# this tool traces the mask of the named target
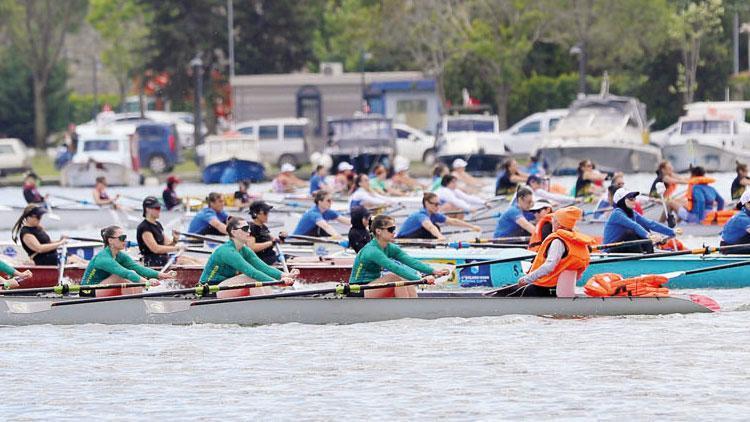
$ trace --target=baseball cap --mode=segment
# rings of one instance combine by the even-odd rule
[[[264,201],[254,201],[249,207],[249,212],[252,216],[256,216],[261,212],[266,212],[270,211],[273,207]]]
[[[535,201],[531,208],[530,207],[529,211],[537,211],[541,210],[545,208],[552,208],[552,204],[545,200],[538,200],[536,201]]]
[[[337,169],[339,170],[337,171],[342,171],[353,170],[354,168],[351,164],[345,161],[339,163]]]
[[[452,167],[455,168],[463,168],[467,167],[468,163],[464,160],[460,158],[456,158],[452,163]]]
[[[538,183],[542,183],[542,179],[539,176],[535,175],[530,175],[527,180],[527,183],[531,183],[533,182]]]
[[[633,199],[639,195],[639,192],[635,191],[631,191],[628,189],[624,187],[620,188],[614,193],[613,198],[613,202],[616,204],[621,200],[626,197]]]
[[[281,172],[291,172],[295,171],[296,167],[293,165],[289,163],[285,163],[280,167]]]
[[[172,184],[181,183],[181,179],[179,177],[172,175],[166,179],[166,181],[168,184]]]

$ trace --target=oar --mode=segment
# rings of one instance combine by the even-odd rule
[[[275,243],[275,245],[274,245],[280,261],[282,264],[285,273],[289,273],[289,269],[283,252],[280,247],[279,243]]]
[[[195,248],[187,248],[186,251],[188,252],[200,254],[209,254],[209,255],[213,253],[213,251],[211,250]]]
[[[91,238],[85,237],[70,236],[69,239],[84,242],[93,242],[102,244],[104,243],[102,239]],[[138,246],[137,242],[129,241],[127,241],[126,246],[128,248]]]
[[[589,246],[589,250],[591,251],[607,249],[615,249],[620,247],[627,246],[649,243],[653,243],[652,239],[639,239],[637,240],[614,242],[608,244],[604,244],[596,245]],[[528,246],[536,246],[535,244],[531,244]],[[540,244],[543,242],[534,242]]]
[[[644,259],[648,259],[695,254],[695,255],[706,254],[729,251],[744,248],[750,248],[750,244],[741,244],[737,245],[733,245],[716,247],[706,247],[688,250],[662,253],[646,254],[640,254],[632,256],[610,258],[591,260],[590,265],[609,263],[631,261]]]
[[[669,212],[666,201],[664,195],[666,191],[666,185],[662,182],[658,182],[655,186],[657,192],[661,200],[667,224],[670,228],[674,228],[676,224],[673,215]],[[678,246],[676,240],[672,239],[673,250],[678,250]]]
[[[64,274],[67,258],[67,244],[63,243],[61,252],[58,263],[59,267],[59,271],[58,276],[57,285],[62,285],[62,282]]]
[[[84,205],[86,205],[99,206],[87,200],[82,200],[57,194],[50,194],[50,197],[52,197],[67,201]]]
[[[333,244],[338,245],[344,247],[348,247],[348,241],[343,240],[339,241],[330,238],[301,235],[296,235],[292,234],[287,236],[289,238],[302,240],[309,241],[315,243],[322,243]]]
[[[252,288],[280,285],[286,283],[279,281],[272,282],[260,282],[246,283],[241,285],[227,286],[221,286],[217,285],[213,286],[201,285],[194,288],[188,288],[153,292],[149,292],[127,295],[111,296],[69,300],[53,302],[54,301],[36,302],[13,302],[6,299],[6,304],[11,313],[35,313],[49,311],[53,307],[85,304],[103,302],[145,298],[153,297],[168,296],[193,293],[199,296],[219,291],[235,289]],[[133,287],[137,284],[124,284],[115,287]],[[97,288],[97,286],[83,286],[84,289]],[[185,301],[188,305],[192,302]]]
[[[120,288],[141,287],[146,286],[146,283],[124,283],[122,284],[93,285],[61,284],[51,287],[28,288],[5,290],[0,290],[0,295],[18,295],[44,293],[53,293],[61,295],[72,293],[76,293],[83,289],[84,290],[110,289],[115,288]]]
[[[165,264],[160,270],[159,273],[164,273],[175,263],[178,258],[183,252],[184,251],[180,250],[178,252],[171,256]]]
[[[352,284],[341,284],[332,288],[309,290],[300,290],[262,295],[252,296],[246,296],[216,299],[208,299],[190,302],[184,301],[176,301],[151,303],[147,303],[147,308],[149,313],[171,313],[187,311],[193,306],[197,306],[271,299],[308,296],[315,295],[325,295],[330,294],[345,295],[351,293],[359,293],[367,290],[408,286],[425,284],[429,284],[425,279],[414,281],[405,281],[364,285]]]
[[[226,240],[218,237],[203,235],[193,233],[176,231],[177,234],[180,235],[205,241],[216,243],[222,243],[226,241]]]
[[[733,268],[748,265],[750,265],[750,260],[745,260],[732,263],[718,265],[712,266],[696,269],[683,271],[679,271],[661,274],[663,276],[670,279],[685,275],[699,274],[700,273]]]
[[[459,264],[454,267],[458,269],[477,266],[498,264],[508,262],[512,262],[524,260],[535,258],[537,254],[533,254],[523,255],[515,257],[504,258],[492,260],[481,261],[477,261],[469,263]]]

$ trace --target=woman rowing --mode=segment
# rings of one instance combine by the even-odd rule
[[[283,273],[277,269],[266,264],[246,245],[249,239],[250,226],[243,218],[230,218],[227,224],[227,233],[230,239],[213,251],[200,277],[200,283],[204,284],[224,286],[240,285],[255,282],[271,282],[279,280],[290,286],[294,283],[294,277],[298,274],[298,270],[294,270],[290,273]],[[270,293],[270,287],[255,288],[221,291],[217,293],[217,297],[228,297],[250,295],[261,295]]]
[[[461,184],[461,188],[468,193],[476,193],[485,185],[482,181],[474,177],[466,171],[468,165],[467,161],[457,157],[452,163],[452,169],[451,174],[456,177]]]
[[[517,163],[515,159],[509,158],[502,163],[501,170],[498,176],[495,187],[495,196],[513,195],[516,191],[519,185],[527,182],[529,175],[520,171]]]
[[[106,177],[100,176],[95,179],[95,185],[92,194],[94,204],[101,206],[110,206],[116,209],[120,208],[116,202],[121,196],[118,194],[111,198],[107,191],[107,182]]]
[[[389,206],[396,202],[392,199],[377,193],[372,188],[369,178],[366,174],[362,173],[354,177],[354,184],[349,199],[349,210],[359,206],[367,208],[375,208],[383,206]]]
[[[24,198],[28,204],[33,204],[44,205],[46,208],[46,200],[49,195],[43,196],[38,190],[37,184],[39,180],[38,176],[34,172],[30,172],[24,177],[23,188],[23,192]]]
[[[333,192],[349,192],[353,185],[354,172],[354,168],[349,162],[343,161],[338,164],[337,169],[337,173],[334,178],[333,187]]]
[[[481,227],[472,224],[460,219],[450,218],[439,212],[439,198],[435,193],[427,192],[423,194],[422,204],[424,208],[409,215],[402,225],[397,237],[409,239],[432,239],[445,240],[445,236],[441,232],[439,224],[444,224],[464,227],[476,232],[481,232]]]
[[[254,201],[249,208],[249,213],[252,218],[252,222],[250,222],[250,234],[247,245],[265,264],[272,265],[278,261],[278,257],[275,245],[281,242],[286,236],[286,232],[280,232],[278,236],[273,236],[267,226],[269,218],[269,213],[274,207],[263,201]]]
[[[226,223],[228,216],[224,211],[225,202],[222,194],[215,192],[211,192],[206,199],[208,205],[199,211],[194,217],[189,225],[188,232],[196,234],[222,235],[226,234]]]
[[[381,164],[379,164],[374,167],[373,173],[375,177],[370,180],[370,187],[371,191],[375,193],[380,195],[399,196],[403,196],[403,193],[397,190],[390,186],[387,180],[387,170],[385,166]],[[356,181],[355,184],[356,187]]]
[[[369,229],[369,224],[371,216],[370,211],[363,207],[360,206],[352,208],[350,215],[351,217],[351,227],[348,233],[349,246],[356,252],[359,252],[366,244],[370,242],[372,238]]]
[[[65,236],[53,242],[48,234],[41,225],[42,216],[48,211],[39,205],[31,204],[26,207],[12,229],[12,240],[17,243],[20,240],[22,246],[35,265],[56,266],[60,263],[57,250],[68,241]],[[87,262],[75,255],[71,255],[66,258],[67,264],[84,264]]]
[[[165,206],[167,210],[171,210],[181,205],[182,204],[182,200],[177,194],[175,189],[177,184],[178,184],[182,181],[176,176],[172,175],[167,178],[166,183],[166,187],[162,194],[162,198]]]
[[[656,187],[658,183],[663,183],[666,188],[664,195],[664,200],[670,200],[674,194],[678,184],[686,185],[690,180],[686,177],[676,174],[671,163],[667,159],[660,162],[656,171],[656,177],[652,184],[648,195],[654,198],[661,198]]]
[[[634,211],[637,204],[636,198],[640,193],[623,188],[618,189],[613,196],[614,207],[604,227],[603,234],[603,243],[607,244],[626,241],[651,239],[653,241],[660,241],[663,237],[656,233],[671,237],[681,233],[681,229],[673,229],[645,217]],[[654,253],[653,242],[632,245],[608,249],[611,253],[613,251],[627,253]]]
[[[450,174],[450,170],[445,164],[441,163],[437,163],[433,168],[432,173],[432,177],[431,184],[429,190],[433,192],[437,191],[441,187],[441,183],[444,176]]]
[[[533,235],[536,229],[526,216],[531,209],[534,203],[533,194],[531,190],[525,187],[521,187],[516,194],[516,199],[515,203],[510,205],[506,211],[499,217],[497,223],[493,236],[495,238],[524,236]]]
[[[105,247],[98,253],[93,258],[88,264],[81,281],[81,285],[103,285],[127,283],[148,283],[153,286],[160,284],[158,280],[167,279],[172,279],[175,275],[174,271],[162,273],[138,264],[125,252],[127,245],[127,236],[121,227],[112,225],[101,230],[101,236]],[[139,287],[133,288],[88,290],[81,290],[80,296],[108,296],[137,293],[143,290]]]
[[[602,185],[603,181],[607,179],[608,175],[595,169],[594,163],[590,160],[584,160],[579,163],[577,171],[578,178],[576,180],[574,196],[577,198],[596,197],[600,196],[604,191]]]
[[[690,169],[691,176],[688,182],[688,188],[684,199],[686,200],[668,204],[671,208],[676,207],[677,214],[681,221],[689,223],[701,223],[709,212],[715,208],[719,211],[723,210],[724,206],[724,200],[715,189],[710,184],[715,182],[715,178],[707,177],[704,167],[698,166]]]
[[[405,280],[412,281],[420,280],[420,273],[428,275],[426,282],[434,284],[434,276],[441,276],[449,274],[449,270],[436,270],[430,266],[408,255],[398,246],[392,243],[396,232],[395,220],[391,216],[379,215],[371,221],[370,228],[373,238],[365,247],[360,250],[355,259],[349,283],[354,284],[373,284],[393,282]],[[412,286],[406,286],[384,289],[368,290],[364,292],[364,297],[369,298],[402,297],[412,298],[417,296],[416,288]],[[391,272],[385,275],[380,275],[384,269]]]
[[[741,198],[746,189],[750,184],[750,179],[748,176],[748,169],[747,164],[737,162],[736,169],[736,176],[731,185],[730,191],[732,200],[737,200]]]
[[[293,233],[295,235],[299,235],[319,237],[329,236],[339,240],[342,236],[327,222],[336,220],[345,225],[350,225],[350,221],[331,208],[332,199],[330,193],[323,191],[317,191],[313,196],[314,205],[303,214],[298,223]]]
[[[721,246],[747,245],[747,248],[736,248],[726,252],[730,254],[746,254],[750,253],[750,190],[744,191],[737,204],[736,208],[739,210],[724,226],[721,233]]]
[[[173,232],[171,237],[164,233],[164,229],[162,225],[158,220],[161,212],[161,205],[156,197],[152,196],[147,196],[142,203],[143,215],[144,219],[137,227],[136,237],[138,245],[144,265],[151,267],[162,267],[168,262],[170,253],[181,253],[185,251],[185,246],[177,246],[177,233]],[[179,255],[175,262],[181,265],[198,265],[203,263],[199,260],[186,256]]]
[[[472,209],[487,205],[484,201],[477,197],[465,193],[457,188],[458,180],[454,175],[449,174],[444,176],[441,182],[441,187],[435,191],[439,198],[441,203],[441,212],[458,210],[466,212],[470,212]]]
[[[575,207],[566,207],[553,212],[552,225],[554,231],[541,245],[528,274],[519,278],[518,283],[495,291],[492,295],[499,296],[548,297],[574,297],[576,283],[588,266],[590,261],[589,246],[595,241],[591,237],[574,231],[575,224],[582,216],[582,211]]]
[[[530,236],[528,250],[537,251],[542,242],[554,231],[552,227],[553,208],[551,204],[543,199],[535,202],[534,203],[529,211],[534,214],[535,229],[534,233]]]
[[[394,188],[402,192],[408,192],[418,190],[424,190],[428,187],[409,176],[409,162],[405,159],[400,160],[396,159],[394,166],[394,173],[391,179],[391,183]]]
[[[295,192],[297,188],[301,188],[307,186],[307,182],[300,179],[294,174],[296,167],[288,162],[281,165],[280,172],[272,181],[272,191],[279,193],[291,193]]]

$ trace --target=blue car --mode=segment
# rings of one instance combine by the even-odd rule
[[[139,158],[142,167],[151,169],[154,173],[159,174],[170,172],[180,160],[180,151],[179,138],[175,125],[166,123],[146,123],[138,126],[136,130]]]

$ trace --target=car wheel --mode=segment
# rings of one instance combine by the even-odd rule
[[[286,164],[290,164],[296,167],[297,167],[297,161],[294,156],[288,154],[284,154],[279,158],[278,163],[279,169],[282,165]]]
[[[423,162],[428,166],[432,166],[436,161],[436,153],[434,149],[429,149],[424,152],[423,157]]]
[[[150,170],[157,174],[161,174],[166,172],[168,170],[169,166],[165,158],[161,155],[154,155],[149,158],[148,162],[148,166]]]

